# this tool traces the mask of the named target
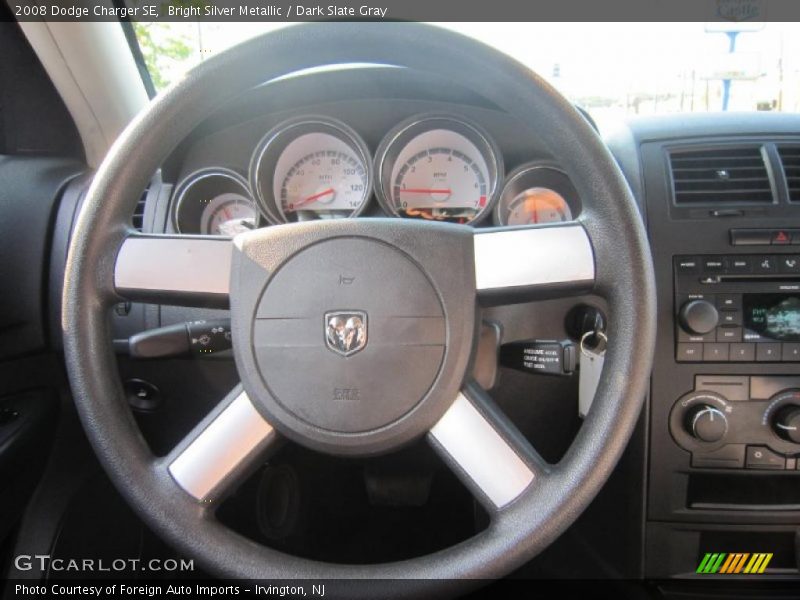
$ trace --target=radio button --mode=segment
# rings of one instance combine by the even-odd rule
[[[705,272],[720,272],[724,271],[725,265],[725,260],[721,257],[707,257],[702,260],[702,267]]]
[[[778,362],[781,360],[782,350],[782,343],[757,343],[756,358],[757,362]]]
[[[726,343],[708,343],[703,345],[703,362],[728,362],[729,358],[729,345]]]
[[[782,362],[800,362],[800,343],[783,343],[782,348]]]
[[[716,296],[716,303],[718,308],[722,310],[733,310],[737,311],[742,309],[742,299],[741,295],[729,295],[721,294]]]
[[[719,319],[720,325],[725,326],[739,326],[742,324],[741,311],[722,310],[719,314],[720,315]]]
[[[759,256],[755,257],[754,264],[754,269],[755,273],[760,274],[770,274],[776,272],[776,262],[774,256]]]
[[[741,327],[723,327],[717,329],[717,334],[716,338],[718,342],[742,342],[742,331]]]
[[[779,272],[791,274],[800,273],[800,256],[796,255],[783,255],[778,258],[777,264]]]
[[[751,257],[731,257],[726,260],[728,264],[727,269],[730,273],[741,274],[751,273],[753,268],[753,262]]]
[[[679,273],[693,273],[697,272],[699,265],[699,260],[695,257],[677,257],[676,260],[676,267]]]
[[[677,343],[677,354],[676,358],[678,362],[701,362],[703,359],[703,344],[699,343]]]
[[[697,343],[708,342],[712,342],[716,341],[716,336],[714,331],[704,334],[695,334],[684,331],[682,328],[678,327],[678,342],[693,342]]]
[[[755,350],[756,344],[748,343],[732,343],[730,346],[730,361],[735,362],[755,362]]]

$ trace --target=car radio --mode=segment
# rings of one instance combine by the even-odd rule
[[[706,256],[679,256],[675,258],[675,291],[676,361],[681,362],[800,362],[800,255],[787,254],[777,255],[758,255]]]

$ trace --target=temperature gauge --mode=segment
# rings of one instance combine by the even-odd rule
[[[495,221],[501,225],[527,225],[569,221],[573,219],[580,205],[577,192],[566,174],[554,167],[538,165],[526,165],[516,170],[509,176],[495,210]]]

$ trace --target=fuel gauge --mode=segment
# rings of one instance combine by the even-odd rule
[[[565,173],[551,166],[535,165],[528,164],[515,171],[509,176],[495,210],[495,222],[501,225],[527,225],[571,221],[576,216],[580,207],[577,192]]]
[[[243,232],[257,228],[257,212],[252,200],[240,194],[234,193],[223,193],[210,200],[204,209],[201,218],[201,233],[208,235],[219,235],[231,237]]]
[[[194,172],[184,179],[176,188],[173,201],[173,221],[175,229],[182,234],[197,234],[232,237],[244,231],[257,228],[259,219],[258,210],[252,198],[247,182],[239,173],[229,169],[217,167],[211,167]]]
[[[521,225],[568,221],[572,219],[571,211],[567,202],[557,191],[544,187],[533,187],[525,190],[512,199],[508,207],[506,221],[508,225]]]

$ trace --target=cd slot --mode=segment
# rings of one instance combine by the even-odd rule
[[[778,283],[791,281],[794,282],[800,282],[800,274],[763,275],[746,274],[740,275],[724,275],[714,276],[706,279],[714,279],[717,283],[732,282],[750,282],[773,283]],[[712,283],[704,278],[701,283]]]

